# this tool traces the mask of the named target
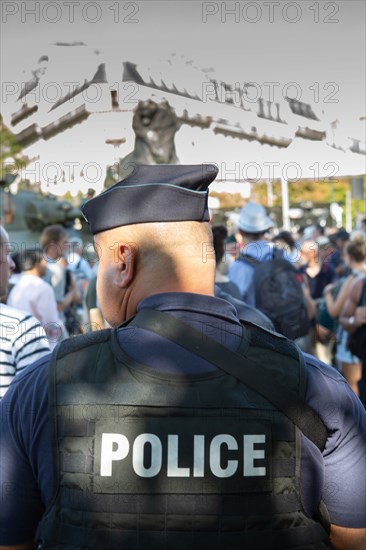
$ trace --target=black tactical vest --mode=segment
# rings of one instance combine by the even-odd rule
[[[54,352],[50,369],[49,392],[49,413],[52,428],[55,494],[37,530],[38,548],[131,550],[278,549],[316,550],[330,548],[327,531],[320,522],[305,513],[300,498],[300,477],[301,441],[299,429],[268,401],[236,379],[220,371],[202,375],[173,375],[160,372],[136,363],[120,349],[116,331],[107,330],[74,338],[61,344]],[[260,365],[300,395],[304,393],[304,375],[291,345],[257,329],[245,330],[239,353],[247,358],[256,358]]]

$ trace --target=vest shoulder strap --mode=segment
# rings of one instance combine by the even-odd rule
[[[102,343],[108,341],[110,337],[112,330],[110,329],[105,329],[96,331],[80,335],[70,338],[63,341],[55,348],[53,354],[57,359],[61,359],[68,354],[93,345]]]
[[[208,336],[203,339],[201,334],[192,327],[168,314],[147,308],[141,310],[132,321],[133,325],[156,333],[201,357],[242,382],[264,397],[273,404],[295,424],[307,438],[311,440],[320,450],[324,450],[328,434],[326,427],[318,415],[305,401],[299,393],[294,391],[274,377],[262,364],[247,356],[230,350],[226,348]],[[301,352],[297,347],[300,372],[300,376],[305,374],[305,363]],[[272,350],[276,353],[276,349],[272,346]]]

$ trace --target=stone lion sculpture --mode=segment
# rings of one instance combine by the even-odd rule
[[[128,176],[137,164],[175,164],[179,162],[176,153],[174,139],[180,125],[175,113],[167,101],[157,103],[151,100],[139,102],[133,117],[133,129],[135,133],[135,141],[134,150],[112,167],[108,167],[107,172],[106,187]]]

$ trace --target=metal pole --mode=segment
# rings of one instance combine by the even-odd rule
[[[268,178],[267,183],[267,199],[268,207],[272,207],[273,205],[273,183],[271,178]]]
[[[288,184],[288,182],[286,178],[282,176],[281,179],[281,186],[282,206],[283,228],[283,229],[288,230],[290,230],[290,224],[289,207]]]
[[[351,190],[347,190],[346,193],[346,230],[349,232],[353,231],[352,230],[352,213],[351,208],[352,204],[351,195]]]

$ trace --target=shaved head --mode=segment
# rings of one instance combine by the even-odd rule
[[[201,261],[203,246],[207,243],[212,244],[212,233],[210,225],[206,223],[187,221],[181,222],[166,222],[139,224],[117,228],[107,232],[109,240],[114,243],[123,242],[128,242],[135,243],[138,248],[138,256],[143,266],[159,261],[163,261],[165,257],[169,256],[170,262],[174,264],[195,259]]]
[[[212,232],[209,223],[190,221],[182,222],[164,222],[137,224],[117,228],[96,234],[94,238],[95,248],[100,259],[98,282],[98,295],[102,311],[108,322],[114,326],[134,314],[139,301],[151,295],[166,292],[184,292],[214,295],[215,258],[212,242]],[[127,312],[121,315],[121,311]]]

